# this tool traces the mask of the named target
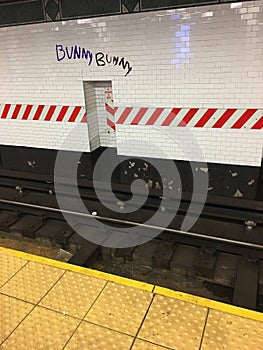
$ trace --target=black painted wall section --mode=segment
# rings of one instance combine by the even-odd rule
[[[218,0],[206,0],[208,1],[202,0],[153,0],[141,0],[141,6],[142,10],[147,10],[164,8],[179,7],[195,5],[198,5],[206,3],[212,4],[213,3],[217,3],[220,1]]]
[[[0,1],[0,25],[18,24],[27,23],[41,22],[45,20],[43,3],[42,0],[31,0],[33,1],[21,2],[3,2],[2,5]]]
[[[168,9],[180,7],[201,5],[208,4],[213,4],[223,2],[228,2],[241,1],[239,0],[156,0],[79,0],[0,0],[0,26],[4,26],[31,23],[50,21],[54,21],[66,19],[83,18],[98,16],[118,14],[122,14],[159,9]]]
[[[61,2],[62,18],[67,19],[75,18],[80,17],[111,14],[117,14],[121,12],[120,0],[95,1],[89,0],[63,0]]]
[[[263,167],[256,167],[208,163],[208,169],[209,181],[208,194],[232,198],[238,196],[244,199],[259,200],[263,201],[263,193],[262,189],[263,177]],[[41,175],[48,175],[52,180],[57,152],[56,150],[52,150],[11,146],[0,146],[0,169],[18,172],[24,172],[34,174],[33,178],[41,177]],[[111,148],[111,160],[117,158],[119,165],[114,171],[112,175],[112,182],[131,185],[134,180],[138,178],[144,180],[148,184],[150,188],[159,189],[165,186],[169,186],[169,190],[174,191],[178,190],[175,183],[170,180],[166,183],[162,183],[159,173],[150,163],[145,167],[145,160],[139,158],[126,160],[124,156],[118,156],[115,148]],[[90,153],[83,154],[78,165],[78,175],[80,179],[92,180],[93,176],[93,169],[97,160],[105,148],[102,147]],[[193,181],[192,171],[189,162],[176,160],[175,164],[180,176],[182,183],[181,191],[191,193]],[[195,170],[200,172],[201,176],[206,176],[205,169],[200,167],[199,162],[192,162],[192,165]],[[158,164],[161,164],[164,169],[169,161],[165,160],[158,160]],[[64,151],[66,154],[71,152]]]

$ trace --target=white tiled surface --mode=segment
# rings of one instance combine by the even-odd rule
[[[96,97],[97,113],[99,129],[100,137],[100,144],[101,146],[110,147],[116,147],[116,136],[114,131],[107,124],[107,113],[105,107],[106,98],[105,89],[108,87],[112,87],[111,82],[107,81],[109,82],[95,82]]]
[[[263,38],[263,1],[248,2],[170,10],[60,22],[8,27],[0,29],[0,72],[1,76],[0,93],[0,103],[84,105],[83,81],[92,80],[112,81],[115,106],[193,107],[242,108],[261,108],[263,100],[263,64],[262,60]],[[260,160],[258,155],[262,153],[262,145],[257,132],[223,131],[215,145],[213,135],[221,131],[197,130],[196,135],[207,135],[204,151],[210,161],[260,165]],[[36,126],[27,121],[23,125],[16,121],[1,121],[0,144],[22,144],[35,147],[57,148],[61,146],[62,129],[61,125],[57,128],[52,124],[48,124]],[[86,60],[64,60],[57,63],[55,47],[56,43],[65,46],[78,45],[91,51],[95,55],[98,51],[126,58],[132,66],[132,72],[125,78],[126,69],[110,64],[99,68],[95,61],[89,66]],[[147,128],[141,137],[148,138],[154,133],[153,129]],[[124,151],[130,154],[132,149],[124,150],[120,149],[121,154]],[[136,155],[144,154],[145,150],[141,149]],[[243,150],[238,156],[238,149],[241,145]],[[164,143],[163,139],[158,138],[156,142]],[[127,138],[129,132],[121,136]],[[172,157],[179,158],[175,152]],[[112,140],[114,144],[114,134]]]
[[[91,152],[100,146],[100,137],[99,132],[98,119],[96,101],[96,92],[94,84],[91,82],[84,82],[83,86],[84,88],[84,93],[86,112],[88,116],[87,120],[90,148]]]
[[[245,130],[221,129],[185,128],[165,127],[160,127],[117,125],[117,140],[118,154],[134,156],[139,155],[147,157],[202,161],[229,164],[241,164],[255,166],[260,164],[262,155],[261,151],[262,147],[262,132],[257,130],[249,131]]]
[[[34,121],[8,120],[0,119],[0,143],[8,145],[33,147],[40,148],[57,149],[81,151],[83,150],[83,144],[86,144],[86,151],[90,151],[89,146],[88,131],[86,123],[81,123],[77,124],[77,132],[75,123],[60,123],[56,122]],[[79,138],[86,141],[79,143]]]
[[[110,128],[107,124],[107,112],[105,108],[106,96],[105,92],[106,88],[111,88],[111,81],[84,81],[84,94],[86,110],[88,117],[87,119],[90,144],[90,150],[92,151],[100,146],[111,147],[116,147],[116,135],[113,129]]]

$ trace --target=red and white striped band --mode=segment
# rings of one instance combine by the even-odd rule
[[[113,97],[111,88],[106,88],[105,91],[105,105],[107,125],[115,131],[116,130],[115,123],[115,111]]]
[[[74,122],[86,122],[86,114],[84,106],[74,106],[40,105],[33,105],[11,104],[4,104],[0,106],[0,119],[25,120],[37,121]]]
[[[228,109],[216,108],[165,108],[143,107],[114,107],[110,97],[105,104],[106,114],[106,118],[108,126],[115,130],[115,119],[117,124],[126,125],[167,126],[176,127],[214,128],[237,129],[263,129],[263,109],[242,109],[232,108]],[[87,118],[84,106],[33,105],[11,104],[0,104],[0,119],[27,120],[61,122],[86,122]]]
[[[263,109],[239,109],[233,108],[229,109],[209,108],[151,108],[121,107],[115,109],[116,124],[135,125],[163,126],[180,127],[213,128],[238,129],[263,129]]]

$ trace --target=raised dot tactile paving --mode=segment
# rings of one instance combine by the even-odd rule
[[[76,329],[80,321],[76,319],[61,314],[41,307],[36,307],[15,330],[2,345],[0,350],[59,350],[63,348]]]
[[[64,272],[64,270],[33,262],[30,262],[24,267],[10,280],[0,289],[1,292],[32,303],[38,303],[40,300],[46,293],[62,275]]]
[[[113,350],[129,350],[131,346],[133,339],[132,337],[106,328],[83,321],[65,348],[65,350]]]
[[[0,287],[5,283],[18,271],[25,265],[27,264],[27,260],[21,258],[6,254],[2,253],[0,253]]]
[[[201,350],[211,350],[209,349],[218,350],[226,349],[241,350],[263,350],[263,322],[253,320],[244,318],[219,311],[213,310],[210,309],[207,321],[202,344]]]
[[[109,282],[87,315],[85,319],[90,321],[110,328],[122,332],[133,335],[135,335],[139,328],[149,306],[152,299],[152,294],[148,292],[131,287],[121,285]]]
[[[107,281],[68,271],[48,293],[41,302],[40,305],[62,312],[75,317],[83,318],[107,282]]]
[[[155,344],[140,340],[141,339],[136,339],[133,346],[131,350],[168,350],[168,348],[167,347],[163,347]]]
[[[1,314],[0,319],[0,345],[18,325],[32,309],[33,309],[34,305],[19,300],[2,294],[0,294],[0,310]]]
[[[70,271],[66,271],[61,268],[51,266],[25,258],[15,257],[9,254],[0,253],[0,266],[2,286],[0,290],[0,348],[4,350],[69,350],[73,349],[134,350],[217,350],[221,349],[246,350],[261,350],[263,342],[263,322],[241,317],[248,314],[248,310],[230,307],[224,304],[218,305],[219,311],[195,304],[198,297],[190,298],[185,295],[185,301],[181,300],[183,296],[177,293],[172,299],[171,294],[163,295],[160,287],[155,294],[129,286],[106,281],[106,275],[101,279]],[[250,317],[261,318],[259,313],[249,312]],[[238,314],[240,317],[227,312],[228,310]],[[130,283],[136,284],[135,280]],[[36,305],[39,301],[41,305]]]
[[[155,295],[155,297],[139,333],[138,337],[145,340],[174,349],[194,350],[199,348],[201,342],[202,334],[207,314],[208,309],[204,307],[192,304],[171,298],[166,297],[159,295]]]

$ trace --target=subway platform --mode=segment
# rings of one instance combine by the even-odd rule
[[[163,350],[167,349],[206,350],[226,349],[237,350],[246,349],[261,350],[263,342],[263,314],[187,294],[132,280],[9,249],[0,247],[0,349],[17,350],[61,349],[70,350],[77,349],[98,350]]]

